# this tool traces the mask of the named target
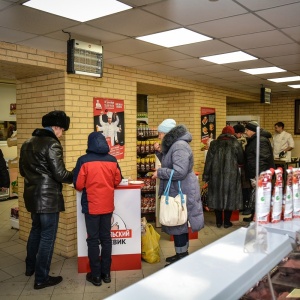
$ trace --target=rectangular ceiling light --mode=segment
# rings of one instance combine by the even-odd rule
[[[165,47],[172,47],[184,45],[189,44],[211,40],[212,38],[203,35],[187,29],[181,28],[177,29],[176,29],[158,33],[148,35],[135,38],[139,40],[140,40]]]
[[[257,58],[246,53],[241,51],[238,51],[234,52],[216,55],[211,56],[201,57],[199,58],[201,59],[212,62],[218,64],[224,64],[238,62],[253,60],[256,60]]]
[[[299,81],[300,81],[300,76],[294,76],[290,77],[285,77],[279,78],[267,79],[270,81],[278,83],[286,82]]]
[[[286,72],[286,70],[276,67],[263,67],[265,68],[261,68],[245,69],[239,71],[241,71],[252,75],[265,74],[281,72]]]
[[[297,89],[300,88],[300,84],[296,84],[298,85],[288,85],[289,87]]]
[[[84,22],[94,19],[109,15],[126,10],[131,9],[132,7],[115,0],[51,0],[31,0],[23,4],[25,6],[36,9],[53,14],[77,21]]]

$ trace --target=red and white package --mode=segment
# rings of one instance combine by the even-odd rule
[[[281,221],[282,217],[282,193],[283,183],[283,179],[282,174],[283,176],[283,171],[281,167],[278,167],[275,171],[276,181],[275,179],[275,184],[273,188],[271,206],[271,223],[277,223]]]
[[[286,171],[286,181],[285,190],[283,198],[283,217],[284,221],[287,221],[292,220],[293,216],[293,167],[289,167]]]
[[[300,191],[300,169],[298,168],[293,168],[293,218],[300,218],[300,195],[299,197]]]
[[[274,169],[270,169],[270,170],[262,172],[259,176],[256,187],[257,189],[256,210],[256,222],[259,224],[266,224],[270,222],[271,199],[272,185],[272,177],[274,173]]]

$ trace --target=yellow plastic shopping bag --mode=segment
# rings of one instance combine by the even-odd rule
[[[146,233],[142,234],[141,239],[142,259],[149,263],[155,263],[160,262],[159,243],[160,236],[155,230],[151,224],[147,223],[146,222],[145,228],[145,232]]]

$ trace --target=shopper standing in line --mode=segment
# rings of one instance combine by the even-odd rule
[[[82,211],[85,215],[85,219],[87,234],[88,255],[91,272],[87,273],[86,280],[97,286],[101,286],[102,280],[106,283],[111,283],[111,278],[110,273],[112,248],[111,231],[111,224],[112,214],[114,210],[114,191],[121,181],[122,177],[120,169],[116,158],[109,154],[109,146],[104,135],[100,132],[92,132],[88,138],[88,147],[85,155],[78,158],[74,172],[74,185],[75,189],[82,192],[81,201]],[[100,254],[99,243],[101,246],[101,256]]]
[[[247,180],[245,173],[245,166],[241,167],[241,178],[242,184],[243,204],[242,215],[250,215],[251,213],[251,209],[249,208],[249,204],[251,193],[251,186],[249,180]],[[235,133],[234,135],[241,144],[243,148],[243,152],[245,149],[245,147],[247,143],[247,140],[244,135],[245,133],[245,126],[241,124],[237,124],[233,126]]]
[[[0,148],[0,190],[5,192],[10,186],[10,178],[9,173],[8,171],[6,162],[4,158],[2,150]]]
[[[62,111],[53,111],[43,116],[42,121],[43,129],[35,129],[30,139],[24,142],[21,148],[19,166],[20,173],[24,178],[24,200],[27,211],[31,213],[32,225],[27,244],[26,271],[25,276],[32,276],[35,272],[35,278],[34,289],[40,289],[56,285],[64,279],[60,276],[50,276],[49,273],[59,221],[59,213],[65,210],[62,189],[62,183],[72,183],[73,177],[73,173],[65,169],[63,158],[63,149],[59,140],[62,136],[64,131],[68,130],[70,122],[70,118]]]
[[[187,203],[188,219],[193,232],[198,231],[204,227],[204,219],[198,179],[193,170],[194,160],[192,150],[189,144],[192,140],[192,136],[184,125],[180,125],[176,126],[175,120],[171,119],[165,119],[158,127],[159,138],[161,139],[161,152],[158,144],[155,144],[156,154],[161,162],[161,167],[156,170],[153,174],[154,179],[159,178],[160,182],[158,194],[162,196],[167,184],[172,170],[174,170],[169,195],[175,197],[178,193],[178,181],[180,181],[182,191],[187,197]],[[166,258],[166,262],[170,264],[188,255],[189,240],[188,233],[188,221],[185,224],[177,226],[166,226],[162,225],[162,231],[174,236],[175,255]]]
[[[251,216],[243,219],[245,222],[249,222],[253,221],[255,210],[255,201],[256,179],[256,173],[257,137],[256,131],[259,125],[256,121],[251,121],[246,124],[245,129],[245,133],[248,138],[247,144],[245,148],[245,163],[246,177],[250,180],[252,189],[251,192],[250,208],[252,209]],[[259,167],[258,174],[271,168],[275,168],[274,160],[273,155],[273,150],[269,138],[271,136],[270,133],[264,130],[260,130],[259,150],[259,161],[258,163]]]
[[[234,128],[230,126],[223,127],[222,134],[217,139],[211,142],[206,158],[203,176],[202,180],[208,183],[208,200],[207,198],[208,207],[214,209],[216,220],[216,225],[219,229],[224,224],[224,228],[228,228],[234,225],[230,221],[232,211],[240,209],[242,206],[242,191],[240,167],[244,164],[244,155],[242,147],[234,135],[235,133]],[[223,212],[224,214],[224,223],[223,221]]]
[[[287,162],[291,162],[291,151],[294,147],[294,141],[292,135],[284,130],[284,123],[282,122],[277,122],[274,126],[275,130],[275,134],[273,136],[273,150],[274,158],[277,159],[285,158]]]

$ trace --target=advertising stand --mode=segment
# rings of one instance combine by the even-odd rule
[[[115,192],[115,209],[113,213],[112,220],[111,237],[112,235],[112,264],[111,269],[112,271],[125,270],[134,270],[141,269],[141,189],[142,185],[133,185],[131,184],[127,186],[118,186]],[[81,193],[76,191],[77,209],[77,230],[78,264],[78,273],[86,273],[90,271],[86,239],[87,236],[84,215],[81,211]]]

